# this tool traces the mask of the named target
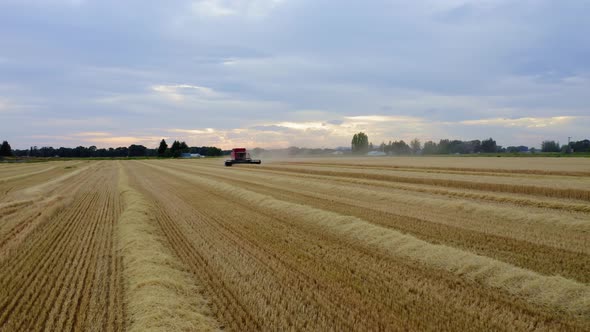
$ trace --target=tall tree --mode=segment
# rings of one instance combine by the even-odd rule
[[[570,142],[570,147],[572,148],[573,152],[590,152],[590,140],[587,139],[583,140],[574,142]]]
[[[128,156],[131,157],[141,157],[146,156],[147,149],[146,147],[142,145],[137,145],[133,144],[128,147]]]
[[[496,142],[496,141],[491,138],[489,138],[489,139],[481,141],[481,151],[485,153],[493,153],[497,152],[498,148]]]
[[[3,141],[1,146],[0,147],[0,156],[12,156],[12,150],[10,145],[7,141]]]
[[[438,151],[438,144],[432,141],[426,141],[424,144],[422,152],[424,153],[422,154],[436,154]]]
[[[542,152],[560,152],[561,150],[560,143],[552,140],[547,140],[542,142]]]
[[[369,142],[368,137],[365,133],[361,132],[358,133],[354,135],[351,143],[352,147],[352,152],[355,153],[366,153],[369,149]]]
[[[190,149],[189,148],[187,144],[183,141],[184,142],[180,142],[180,146],[179,147],[181,151],[182,152],[184,153],[189,152]]]
[[[418,138],[414,138],[410,143],[411,150],[413,154],[414,154],[418,153],[421,149],[421,143],[419,139]]]
[[[168,147],[168,146],[165,140],[163,139],[162,139],[159,146],[157,151],[158,155],[158,156],[162,157],[165,156],[166,151]]]
[[[181,144],[179,141],[175,140],[171,146],[170,151],[171,151],[172,157],[176,158],[180,157],[181,153]]]

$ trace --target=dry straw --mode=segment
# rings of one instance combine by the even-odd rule
[[[151,165],[162,170],[215,189],[227,196],[242,200],[260,209],[266,209],[281,215],[287,214],[291,219],[351,241],[356,245],[373,248],[392,255],[409,258],[430,266],[446,270],[489,287],[497,288],[521,297],[531,302],[585,318],[590,317],[590,286],[559,276],[547,276],[484,256],[443,245],[436,245],[396,231],[372,224],[362,219],[294,203],[283,201],[261,194],[224,183],[197,176],[178,173],[159,166]]]
[[[128,186],[125,174],[121,171],[120,194],[126,206],[119,220],[117,231],[117,238],[119,245],[119,251],[123,258],[125,289],[125,300],[128,314],[127,329],[131,331],[210,331],[217,330],[217,324],[210,316],[207,304],[200,294],[194,279],[186,272],[179,260],[166,245],[157,222],[152,218],[151,207],[142,195]]]
[[[571,188],[562,188],[535,186],[531,185],[478,182],[462,180],[410,177],[383,174],[336,171],[327,171],[311,169],[276,167],[268,167],[265,169],[306,174],[311,174],[338,177],[347,177],[359,179],[368,179],[386,181],[401,183],[417,184],[446,187],[496,192],[514,193],[521,194],[550,197],[574,199],[590,201],[590,190]]]

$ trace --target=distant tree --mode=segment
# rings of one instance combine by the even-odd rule
[[[506,149],[507,152],[510,153],[516,153],[520,152],[518,148],[519,147],[513,146],[508,146]]]
[[[389,151],[393,154],[397,155],[406,154],[410,154],[411,150],[409,145],[402,140],[398,141],[395,141],[390,143],[390,147]]]
[[[450,140],[448,139],[441,139],[438,144],[437,151],[438,154],[449,154],[450,152]]]
[[[392,148],[393,142],[390,140],[386,145],[385,143],[384,152],[387,154],[391,154],[392,152]]]
[[[484,140],[481,143],[481,152],[488,153],[493,153],[497,152],[498,147],[497,146],[496,141],[491,138]]]
[[[127,157],[129,154],[128,148],[126,147],[118,147],[114,149],[114,157]]]
[[[10,145],[7,141],[3,141],[1,146],[0,147],[0,156],[12,156],[12,150]]]
[[[168,146],[165,140],[163,139],[162,139],[159,145],[157,152],[158,156],[163,157],[165,156],[166,151],[168,148]]]
[[[432,141],[428,141],[424,143],[424,145],[422,151],[423,154],[436,154],[438,151],[438,147],[436,143]]]
[[[223,152],[222,150],[216,147],[209,147],[204,146],[200,147],[190,147],[188,152],[193,153],[197,153],[206,156],[220,156],[224,153]]]
[[[29,152],[29,156],[32,157],[37,157],[39,156],[38,151],[38,150],[37,146],[31,146]]]
[[[470,140],[471,150],[472,148],[472,153],[480,153],[481,151],[481,141],[479,140],[472,140],[471,142]]]
[[[506,148],[506,152],[511,153],[516,153],[525,152],[529,151],[529,148],[526,146],[510,146]]]
[[[299,154],[301,149],[298,147],[295,146],[291,146],[287,148],[287,153],[288,155],[293,156]]]
[[[83,146],[77,146],[74,150],[73,152],[75,157],[87,157],[87,149]]]
[[[560,152],[561,150],[560,143],[552,140],[547,140],[542,142],[542,146],[541,151],[544,152]]]
[[[174,158],[176,158],[180,157],[181,153],[181,146],[179,141],[175,140],[171,146],[170,149],[171,156]]]
[[[571,152],[590,152],[590,140],[586,139],[583,140],[574,142],[570,142],[570,146],[573,151]]]
[[[413,154],[417,154],[421,149],[421,143],[419,139],[418,138],[414,138],[410,143],[410,147]]]
[[[354,134],[351,144],[352,146],[352,152],[361,154],[362,153],[366,153],[369,149],[369,142],[368,137],[365,133],[361,132]]]
[[[128,147],[128,156],[131,157],[140,157],[146,156],[147,149],[145,146],[141,145],[137,145],[133,144]]]

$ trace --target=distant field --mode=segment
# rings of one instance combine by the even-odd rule
[[[516,158],[388,157],[384,158],[311,158],[263,160],[263,165],[223,166],[223,159],[181,160],[83,160],[22,164],[0,164],[0,331],[75,330],[210,330],[251,331],[258,330],[367,331],[424,330],[441,331],[536,330],[569,331],[590,330],[590,158]]]

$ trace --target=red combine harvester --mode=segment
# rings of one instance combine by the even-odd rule
[[[234,164],[261,164],[261,160],[255,160],[251,159],[250,155],[246,150],[245,148],[234,148],[231,152],[231,159],[225,161],[225,166],[231,166]]]

